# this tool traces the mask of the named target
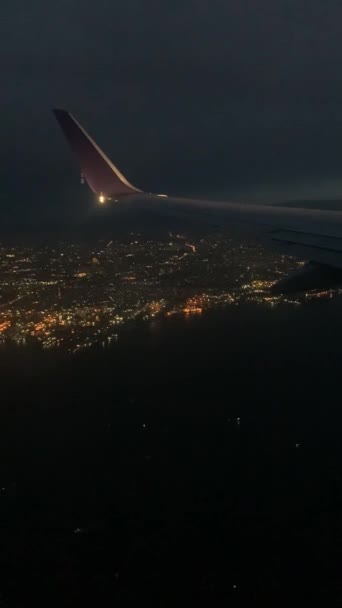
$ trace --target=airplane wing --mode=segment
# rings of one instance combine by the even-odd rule
[[[285,285],[283,281],[279,288],[290,290],[309,284],[313,287],[342,284],[342,213],[331,211],[287,208],[282,206],[254,205],[242,203],[210,201],[170,197],[165,195],[144,193],[130,183],[71,114],[64,110],[57,109],[54,113],[80,165],[82,173],[101,203],[125,196],[125,203],[151,209],[155,208],[159,213],[221,228],[228,228],[232,231],[245,231],[258,235],[272,245],[281,246],[283,250],[311,261],[310,265],[302,271]]]
[[[327,263],[333,263],[342,269],[342,213],[334,211],[327,211],[254,204],[196,200],[176,198],[169,198],[161,203],[168,214],[186,218],[192,217],[195,222],[202,222],[213,227],[229,227],[233,230],[244,231],[257,234],[269,241],[299,251],[301,256],[308,257],[314,256],[317,260]]]
[[[119,196],[141,191],[128,182],[128,181],[114,164],[110,160],[90,136],[70,113],[61,109],[55,109],[54,114],[64,133],[74,154],[78,159],[81,167],[82,173],[90,187],[100,197],[106,197],[114,194]]]

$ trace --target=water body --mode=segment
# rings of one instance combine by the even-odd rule
[[[316,598],[330,603],[341,601],[339,562],[342,537],[342,416],[340,402],[342,311],[341,299],[298,308],[245,306],[185,319],[171,319],[142,325],[123,333],[113,347],[66,357],[59,353],[12,349],[1,354],[2,403],[0,413],[0,511],[1,517],[0,584],[4,605],[84,605],[114,603],[125,607],[148,600],[151,606],[198,605],[304,605]]]

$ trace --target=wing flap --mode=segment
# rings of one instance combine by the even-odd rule
[[[308,247],[312,249],[317,249],[332,252],[342,253],[342,238],[322,234],[291,230],[276,230],[271,232],[272,239],[281,242],[297,245],[303,247]]]
[[[302,268],[276,283],[271,288],[272,293],[277,294],[287,294],[315,290],[327,290],[342,286],[342,270],[326,264],[322,264],[314,262],[309,262]]]

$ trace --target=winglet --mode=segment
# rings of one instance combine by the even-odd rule
[[[128,182],[128,181],[71,114],[63,109],[54,109],[53,111],[58,122],[74,154],[79,162],[81,169],[83,175],[91,189],[98,195],[102,197],[118,196],[136,193],[141,191]]]

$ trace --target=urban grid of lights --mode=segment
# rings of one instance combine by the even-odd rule
[[[43,348],[60,347],[72,352],[97,344],[105,345],[117,339],[120,328],[137,320],[147,321],[159,317],[199,315],[213,307],[239,305],[244,302],[274,306],[281,304],[299,305],[303,300],[270,295],[269,287],[272,283],[300,265],[295,259],[266,251],[258,244],[247,246],[220,234],[194,239],[175,233],[162,240],[148,240],[132,233],[125,241],[99,241],[90,245],[79,243],[60,243],[54,247],[16,247],[0,246],[0,341],[13,340],[20,344],[33,340],[39,342]],[[316,293],[304,295],[304,300],[308,298],[327,297],[330,293]]]

